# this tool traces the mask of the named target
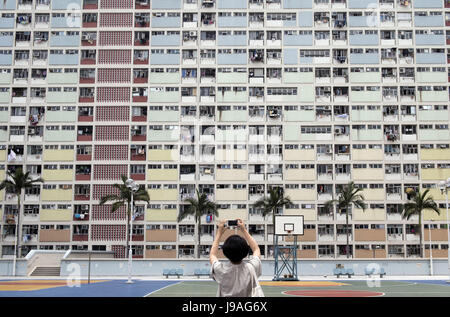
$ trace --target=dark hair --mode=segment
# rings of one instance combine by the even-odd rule
[[[238,235],[233,235],[227,238],[222,247],[223,253],[231,262],[236,264],[241,262],[243,258],[247,256],[249,252],[249,246],[244,238]]]

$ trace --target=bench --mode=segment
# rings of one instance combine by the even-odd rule
[[[178,279],[181,276],[183,276],[183,270],[181,269],[164,269],[163,272],[163,276],[166,276],[167,279],[170,276],[177,276]]]
[[[347,278],[351,278],[352,275],[354,275],[354,272],[352,268],[347,268],[345,274],[349,277]]]
[[[196,278],[200,278],[200,276],[208,276],[209,278],[211,271],[210,273],[210,269],[206,268],[202,269],[195,269],[194,271],[194,275],[198,277]]]
[[[376,268],[366,268],[365,270],[365,274],[369,276],[376,274],[378,274],[380,275],[380,279],[381,278],[385,275],[386,275],[385,269],[384,268],[380,268],[379,272],[377,273],[376,272]]]
[[[333,270],[333,274],[336,275],[337,278],[341,277],[339,276],[342,275],[344,274],[344,270],[341,268],[336,268]]]
[[[354,275],[354,273],[353,269],[349,268],[348,269],[342,268],[335,268],[333,272],[334,276],[335,274],[338,279],[340,276],[341,275],[347,275],[349,279],[352,275]]]

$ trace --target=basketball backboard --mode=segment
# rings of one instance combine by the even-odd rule
[[[279,216],[275,216],[275,235],[283,236],[284,235],[304,235],[304,216],[295,216],[281,215]]]

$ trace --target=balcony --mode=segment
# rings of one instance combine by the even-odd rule
[[[142,10],[146,10],[150,9],[150,1],[148,0],[135,0],[135,9]]]
[[[78,181],[86,181],[91,180],[91,171],[92,173],[91,165],[77,165],[76,167],[75,180]]]
[[[98,9],[98,0],[83,0],[83,9],[89,10],[93,10]]]
[[[139,88],[135,87],[133,88],[132,97],[132,101],[135,102],[147,102],[148,98],[148,89],[146,88]]]
[[[148,28],[150,25],[150,16],[147,12],[147,14],[136,13],[138,14],[135,14],[135,27],[144,28]],[[139,4],[136,4],[136,8],[138,5]]]
[[[148,46],[149,44],[149,32],[136,32],[135,35],[134,45],[137,46]]]
[[[139,146],[135,145],[131,145],[130,154],[130,159],[133,161],[145,161],[146,159],[146,150],[145,145]]]
[[[84,46],[96,46],[97,44],[97,36],[96,32],[83,32],[82,34],[81,41],[81,45]]]
[[[93,137],[93,127],[89,127],[79,127],[77,133],[77,141],[92,141]]]
[[[134,141],[146,141],[147,139],[147,130],[146,126],[132,126],[131,129],[131,140]],[[144,148],[144,152],[145,154],[145,150]],[[138,154],[137,152],[136,154]],[[142,152],[142,149],[141,150]],[[145,158],[145,155],[144,156]]]
[[[134,52],[134,56],[133,63],[136,65],[147,65],[149,62],[149,56],[148,51],[136,51]]]
[[[135,122],[146,122],[147,120],[147,107],[133,107],[132,112],[132,121]]]

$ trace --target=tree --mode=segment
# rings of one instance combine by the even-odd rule
[[[272,223],[274,227],[273,238],[273,244],[275,248],[275,216],[278,210],[282,208],[287,205],[291,205],[292,203],[289,197],[284,197],[284,193],[282,189],[274,187],[269,187],[269,195],[261,198],[252,205],[256,208],[262,208],[262,214],[264,218],[268,215],[272,213]]]
[[[414,191],[413,189],[407,190],[408,198],[409,202],[402,205],[402,217],[408,221],[413,215],[418,215],[418,225],[420,245],[420,256],[423,257],[422,228],[422,212],[425,210],[431,210],[435,212],[439,215],[440,211],[437,204],[433,199],[431,195],[427,196],[429,192],[429,189],[426,189],[423,193]]]
[[[113,202],[112,205],[111,212],[115,212],[121,207],[127,205],[127,221],[126,228],[127,226],[126,235],[126,256],[128,256],[129,248],[129,233],[132,228],[129,228],[129,225],[131,217],[131,213],[132,209],[131,202],[132,192],[133,194],[133,201],[144,201],[149,203],[150,199],[148,192],[144,188],[140,187],[137,191],[133,193],[131,189],[126,186],[127,177],[123,175],[121,177],[123,184],[115,184],[112,186],[118,190],[118,194],[113,194],[107,195],[101,198],[99,204],[103,205],[108,202]]]
[[[337,200],[333,199],[326,202],[324,206],[329,209],[336,205],[336,206],[340,213],[345,212],[346,218],[346,251],[347,257],[348,259],[350,254],[349,237],[349,232],[348,228],[349,224],[349,210],[352,205],[365,211],[367,208],[364,197],[361,193],[362,189],[356,187],[353,181],[346,185],[342,185],[341,190],[338,196]]]
[[[20,224],[21,206],[21,199],[22,193],[24,189],[31,188],[34,184],[38,183],[42,183],[45,181],[41,178],[34,179],[30,176],[30,172],[23,173],[22,168],[16,168],[13,172],[8,169],[6,179],[0,183],[0,190],[6,189],[6,191],[15,194],[17,197],[18,213],[16,225],[16,235],[18,238],[16,239],[15,252],[16,257],[20,257],[19,246],[19,242],[21,238],[21,228]]]
[[[193,197],[185,199],[184,202],[189,203],[185,208],[181,210],[177,218],[178,223],[179,222],[191,215],[195,217],[195,220],[198,228],[197,233],[197,258],[200,258],[200,248],[201,226],[201,217],[211,214],[217,217],[218,215],[218,205],[215,203],[210,201],[205,193],[200,193],[197,188],[196,192],[197,198]]]

